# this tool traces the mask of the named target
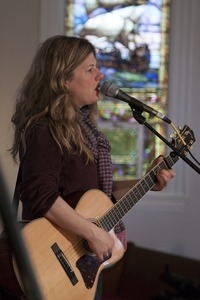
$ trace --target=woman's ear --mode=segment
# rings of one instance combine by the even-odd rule
[[[65,81],[65,86],[68,90],[69,88],[68,81]]]

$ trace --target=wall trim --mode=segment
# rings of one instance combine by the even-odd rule
[[[54,35],[59,34],[64,34],[64,0],[40,0],[39,9],[39,42],[43,41],[47,38]]]

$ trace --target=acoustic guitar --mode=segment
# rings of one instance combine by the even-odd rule
[[[113,228],[134,206],[145,194],[153,188],[157,181],[156,174],[159,169],[166,169],[170,168],[178,161],[179,157],[173,151],[152,169],[132,188],[115,204],[101,191],[96,189],[90,190],[83,195],[76,206],[76,211],[83,216],[109,232],[114,238],[115,244],[111,258],[101,263],[94,254],[89,249],[86,241],[72,234],[65,231],[52,223],[45,218],[40,218],[30,222],[21,231],[34,272],[44,300],[90,300],[94,299],[99,275],[103,269],[115,263],[122,258],[124,251],[124,247],[114,233]],[[193,133],[186,124],[177,137],[172,139],[176,149],[185,156],[188,152],[188,149],[191,147],[195,140]],[[23,285],[14,259],[13,258],[15,274],[20,285],[23,290]]]

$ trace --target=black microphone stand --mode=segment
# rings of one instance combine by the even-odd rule
[[[157,136],[168,146],[172,149],[174,154],[178,156],[182,159],[199,174],[200,174],[200,169],[190,160],[177,149],[160,134],[148,123],[146,122],[146,118],[142,115],[143,111],[142,109],[140,110],[139,108],[135,108],[134,105],[130,104],[128,105],[130,106],[133,116],[138,123],[144,125],[152,132]]]

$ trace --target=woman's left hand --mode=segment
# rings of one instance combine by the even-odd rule
[[[152,191],[160,191],[167,186],[169,182],[176,174],[174,170],[172,169],[160,169],[157,174],[157,177],[158,181],[154,187],[153,186]],[[163,156],[161,155],[157,157],[153,162],[150,169],[151,169],[161,161],[163,160]]]

